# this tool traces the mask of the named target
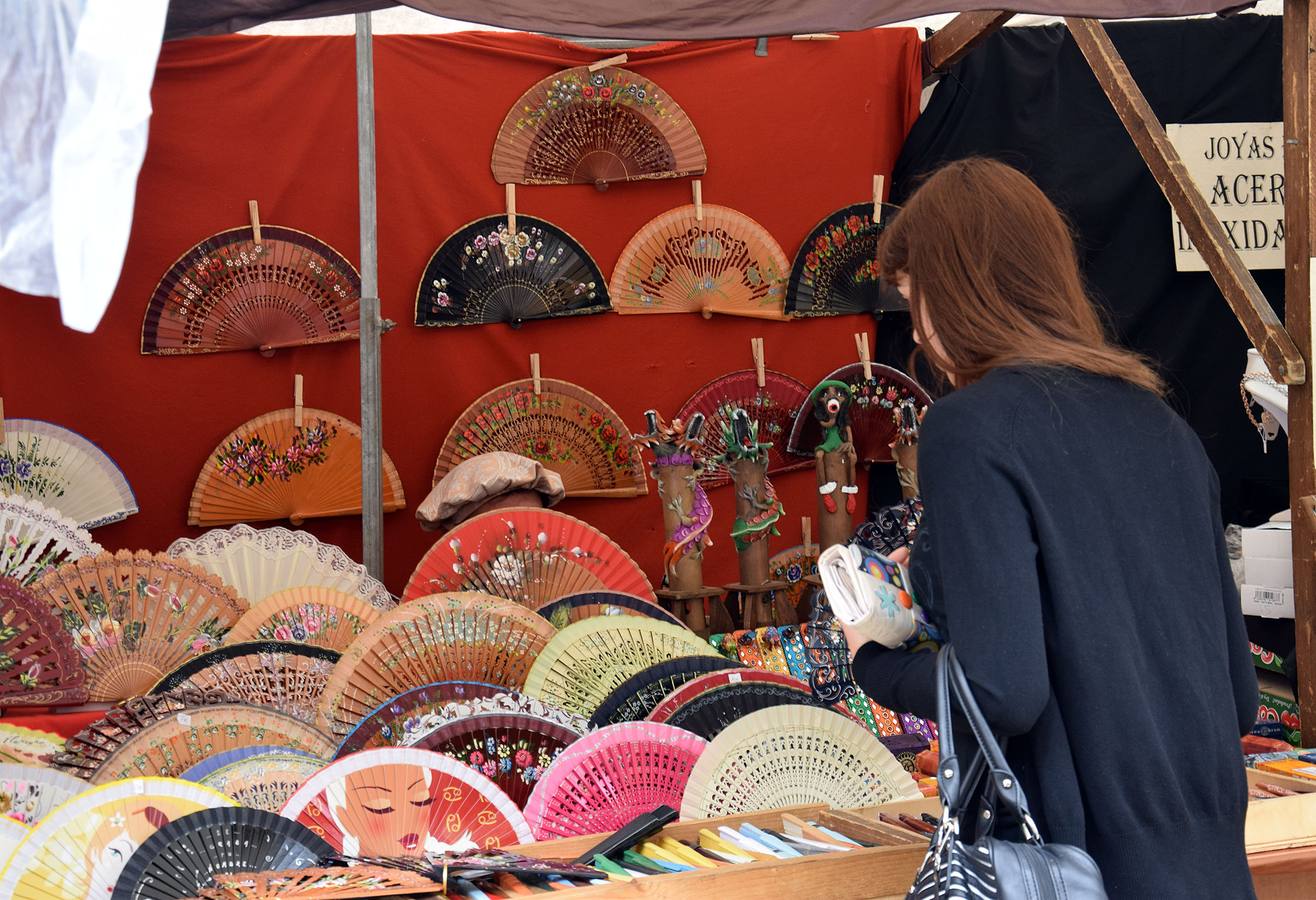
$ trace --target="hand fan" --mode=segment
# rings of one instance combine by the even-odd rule
[[[512,105],[499,131],[492,153],[492,171],[498,183],[545,184],[592,184],[604,190],[609,182],[642,179],[671,178],[702,174],[708,162],[697,130],[683,109],[654,83],[626,69],[610,66],[593,71],[583,65],[558,72],[535,84]]]
[[[51,758],[65,749],[65,739],[59,735],[51,732],[0,722],[0,763],[43,766]]]
[[[520,688],[533,661],[556,632],[549,623],[525,608],[500,598],[471,593],[430,596],[401,606],[387,613],[345,652],[332,673],[321,702],[319,720],[323,726],[341,739],[374,709],[407,688],[439,681],[477,681]]]
[[[569,234],[547,221],[526,215],[516,216],[517,235],[509,237],[507,216],[494,215],[466,224],[447,238],[434,253],[421,277],[415,305],[415,324],[435,326],[506,322],[515,326],[529,320],[604,312],[610,309],[605,278],[587,251]]]
[[[853,314],[892,310],[908,310],[908,305],[896,288],[881,281],[877,257],[877,244],[884,227],[899,211],[898,207],[882,203],[881,222],[873,222],[873,204],[869,202],[847,206],[827,216],[807,235],[794,259],[787,292],[786,311],[794,316],[815,316]]]
[[[59,564],[102,552],[101,546],[92,540],[90,534],[70,518],[36,500],[19,495],[0,494],[0,577],[11,578],[28,585]]]
[[[30,831],[29,827],[7,817],[0,816],[0,869],[3,869],[4,864],[9,860],[14,851]]]
[[[620,313],[719,313],[785,321],[783,306],[790,264],[777,241],[757,222],[740,212],[723,206],[703,204],[700,218],[694,205],[681,206],[659,215],[641,228],[623,250],[614,269],[609,289],[614,309]]]
[[[767,685],[811,696],[807,684],[789,675],[752,668],[730,668],[700,675],[676,686],[654,706],[646,717],[648,721],[667,723],[675,712],[707,692],[731,685],[748,684]],[[805,698],[792,702],[809,703]]]
[[[458,718],[441,725],[419,739],[413,746],[448,756],[491,779],[519,808],[523,808],[534,785],[562,751],[581,737],[583,733],[532,715],[511,713],[489,713]]]
[[[58,617],[30,590],[11,579],[0,577],[0,707],[31,705],[49,706],[85,703],[87,696],[86,675],[72,637],[63,627]]]
[[[295,526],[310,518],[359,514],[361,510],[361,426],[335,413],[307,407],[302,409],[302,424],[297,426],[295,408],[276,410],[247,421],[228,434],[212,452],[198,476],[189,504],[188,525],[208,526],[289,518]],[[393,461],[385,451],[382,462],[384,512],[390,512],[406,506],[402,485]]]
[[[171,821],[146,840],[129,858],[112,895],[112,900],[185,900],[211,884],[213,875],[310,868],[334,852],[330,846],[304,826],[271,812],[239,807],[222,807],[201,810]]]
[[[549,509],[501,509],[470,518],[442,536],[418,563],[403,593],[404,602],[427,594],[452,591],[480,591],[512,600],[533,610],[567,595],[604,590],[628,593],[656,603],[656,596],[642,570],[625,551],[598,530],[579,519]]]
[[[771,580],[786,582],[785,595],[788,602],[797,609],[807,593],[810,586],[804,579],[807,575],[818,576],[818,544],[810,544],[807,549],[802,545],[797,545],[778,552],[769,559],[769,576]]]
[[[758,424],[760,437],[772,445],[768,452],[770,474],[808,467],[808,463],[786,453],[786,442],[797,412],[808,400],[808,387],[791,376],[772,370],[765,370],[763,387],[758,386],[756,370],[748,369],[725,374],[703,386],[683,404],[676,417],[687,423],[696,412],[705,416],[706,424],[702,432],[703,444],[695,446],[694,455],[703,466],[698,475],[700,483],[709,488],[731,483],[731,477],[722,459],[727,450],[724,434],[730,426],[732,410],[742,409]]]
[[[643,496],[649,493],[639,449],[623,419],[602,399],[576,384],[555,379],[541,379],[538,394],[532,379],[520,379],[497,387],[475,400],[457,419],[447,434],[437,459],[433,479],[435,484],[460,463],[475,456],[498,451],[515,453],[529,458],[560,475],[567,496],[604,498]]]
[[[752,712],[728,726],[710,743],[691,774],[680,808],[682,818],[711,818],[810,803],[824,803],[838,809],[851,809],[922,796],[913,780],[886,748],[860,725],[821,707],[782,704]]]
[[[233,802],[217,792],[192,783],[166,778],[135,778],[106,784],[81,792],[54,810],[32,829],[13,854],[0,877],[0,895],[11,900],[81,900],[110,897],[130,857],[152,834],[172,821],[203,809],[234,806]]]
[[[732,724],[753,711],[790,704],[817,705],[805,684],[791,685],[751,680],[714,687],[679,705],[665,720],[667,724],[685,729],[710,741]]]
[[[420,744],[436,729],[458,719],[495,714],[534,717],[578,734],[583,734],[590,730],[588,720],[583,716],[568,712],[548,703],[517,691],[500,692],[490,695],[449,702],[436,712],[418,717],[414,728],[401,738],[400,746],[411,746]]]
[[[411,894],[432,895],[437,884],[425,875],[378,866],[355,866],[351,868],[336,867],[264,872],[257,874],[227,874],[215,876],[216,887],[200,889],[197,900],[283,900],[290,897],[299,900],[345,900],[351,898],[390,897]]]
[[[40,420],[10,418],[4,420],[3,434],[0,438],[0,492],[40,501],[88,530],[118,521],[138,512],[135,496],[121,470],[105,452],[82,436],[66,428]]]
[[[850,385],[852,400],[849,410],[849,425],[852,431],[855,450],[860,460],[871,463],[892,461],[891,446],[899,434],[896,412],[903,401],[910,400],[920,409],[931,404],[931,397],[911,377],[896,369],[878,364],[870,364],[872,379],[865,379],[863,364],[856,362],[836,369],[822,380],[843,382]],[[788,453],[813,458],[816,447],[823,442],[823,434],[812,403],[806,403],[796,415],[787,445]]]
[[[456,701],[497,695],[504,689],[500,686],[479,682],[454,680],[430,683],[404,691],[385,701],[363,717],[342,741],[334,755],[335,759],[362,750],[376,747],[405,745],[446,719],[439,718],[438,714]]]
[[[242,806],[276,812],[283,807],[287,800],[305,781],[326,763],[319,758],[291,751],[272,751],[267,747],[263,751],[227,763],[195,780],[230,797]],[[218,756],[233,759],[233,750]]]
[[[225,637],[226,645],[249,641],[277,641],[292,642],[340,652],[346,649],[357,637],[380,617],[381,611],[363,600],[343,592],[321,587],[296,587],[272,594],[244,613]]]
[[[185,561],[143,551],[122,551],[85,557],[60,566],[31,587],[35,596],[59,617],[83,660],[87,676],[88,699],[93,702],[115,701],[146,692],[159,678],[189,658],[214,648],[247,607],[246,602],[214,576]]]
[[[651,618],[679,625],[683,624],[679,619],[657,604],[637,596],[611,591],[596,591],[570,595],[554,600],[540,607],[538,613],[559,629],[578,621],[598,616],[637,616]]]
[[[86,782],[71,775],[43,766],[12,764],[0,764],[0,815],[29,826],[37,823],[56,807],[88,787]]]
[[[90,779],[94,785],[121,778],[148,775],[174,775],[186,770],[204,758],[234,748],[253,745],[272,745],[307,751],[326,760],[333,754],[333,742],[328,736],[295,718],[276,711],[243,704],[218,704],[189,710],[150,724],[124,742],[102,762]]]
[[[273,745],[249,745],[220,752],[202,759],[180,773],[177,777],[199,783],[221,768],[256,757],[263,757],[271,755],[292,756],[315,763],[317,770],[330,760],[318,757],[305,750],[295,750]]]
[[[523,814],[492,781],[442,754],[411,748],[389,747],[363,751],[332,763],[310,778],[290,799],[280,814],[310,827],[337,850],[351,856],[419,856],[457,850],[508,846],[533,840]]]
[[[236,701],[273,709],[290,715],[304,722],[315,724],[318,706],[334,666],[341,656],[340,652],[296,643],[273,641],[256,641],[228,645],[198,656],[182,664],[163,678],[151,690],[152,694],[187,688],[209,692],[223,692]]]
[[[696,655],[714,657],[718,654],[695,633],[686,628],[655,620],[632,617],[600,617],[575,623],[558,632],[538,656],[526,679],[524,691],[582,716],[592,714],[613,689],[635,674],[651,665],[678,657]]]
[[[370,576],[364,566],[356,562],[337,546],[321,542],[308,532],[275,527],[256,529],[240,523],[228,529],[214,529],[195,539],[180,539],[173,542],[166,552],[169,556],[183,558],[215,574],[232,587],[254,607],[276,594],[297,587],[318,587],[349,594],[380,609],[391,609],[396,603],[382,583]]]
[[[646,718],[657,703],[678,687],[705,674],[735,668],[737,664],[716,655],[698,655],[680,657],[651,665],[631,676],[607,694],[588,720],[591,728],[628,721],[638,721]]]
[[[643,722],[628,722],[604,727],[569,746],[541,778],[526,804],[526,817],[537,840],[616,831],[659,805],[677,806],[696,762],[705,750],[706,742],[693,734],[662,724]]]
[[[331,247],[308,234],[285,227],[263,225],[258,243],[250,227],[229,229],[207,238],[182,255],[164,275],[152,295],[143,321],[141,345],[142,354],[174,355],[257,349],[268,352],[278,348],[359,338],[360,275],[348,260]]]

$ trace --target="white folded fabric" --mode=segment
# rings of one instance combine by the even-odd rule
[[[869,573],[862,550],[851,545],[834,545],[823,551],[819,558],[818,567],[827,598],[835,615],[847,626],[868,640],[875,641],[888,648],[896,648],[914,636],[918,630],[914,604],[910,595],[899,586]]]

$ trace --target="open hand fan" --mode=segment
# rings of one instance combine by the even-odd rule
[[[418,717],[414,728],[401,739],[400,746],[417,746],[436,729],[456,720],[485,715],[503,715],[526,716],[545,721],[581,735],[590,730],[588,719],[518,691],[500,691],[495,694],[451,701],[434,713]]]
[[[302,409],[302,425],[296,425],[296,409],[274,410],[243,423],[223,439],[208,458],[197,479],[189,505],[188,524],[200,526],[226,525],[240,522],[290,519],[295,526],[309,518],[359,514],[361,510],[361,426],[335,413],[307,407]],[[383,509],[385,513],[406,506],[402,485],[393,461],[385,451],[382,461]]]
[[[350,594],[321,587],[297,587],[272,594],[244,613],[225,638],[226,645],[246,641],[288,641],[341,652],[381,616],[381,610]]]
[[[10,858],[14,851],[30,831],[29,827],[7,817],[0,816],[0,870]]]
[[[330,846],[304,826],[271,812],[239,807],[222,807],[201,810],[171,821],[145,841],[128,860],[112,895],[112,900],[185,900],[211,884],[213,875],[221,874],[310,868],[334,852]]]
[[[641,228],[623,250],[614,269],[609,290],[614,308],[620,313],[719,313],[785,321],[783,306],[790,264],[778,243],[758,222],[735,210],[722,206],[703,204],[701,219],[694,205],[680,206],[658,216]]]
[[[805,684],[788,685],[766,681],[748,680],[711,688],[681,704],[666,717],[666,723],[695,733],[710,741],[732,724],[753,711],[789,704],[820,705],[814,700]]]
[[[256,749],[263,751],[238,758],[233,750],[218,756],[231,760],[198,778],[188,778],[223,793],[245,807],[277,812],[303,783],[326,763],[320,758],[292,751],[262,748],[241,748],[245,751]]]
[[[0,764],[0,815],[29,826],[41,821],[47,814],[73,796],[85,790],[88,786],[86,782],[71,775],[43,766],[11,764]]]
[[[672,178],[704,173],[707,161],[702,142],[689,117],[669,95],[651,81],[623,68],[609,66],[593,71],[583,65],[558,72],[535,84],[512,105],[500,129],[493,148],[492,171],[498,183],[545,184],[592,184],[604,189],[609,182],[641,179]]]
[[[195,763],[176,777],[200,783],[217,771],[230,765],[254,758],[272,755],[287,755],[310,761],[316,764],[316,770],[329,761],[303,750],[295,750],[272,745],[250,745],[223,751],[207,757]]]
[[[645,722],[629,722],[608,726],[586,736],[565,749],[536,786],[526,806],[526,816],[537,840],[616,831],[659,805],[678,806],[694,766],[705,749],[706,741],[690,733],[667,725]]]
[[[320,723],[341,739],[378,706],[408,688],[440,681],[477,681],[521,688],[532,662],[556,632],[550,624],[532,612],[509,601],[486,595],[457,593],[422,598],[392,610],[358,638],[343,655],[331,675],[320,705]]]
[[[637,616],[651,618],[680,625],[680,620],[657,604],[636,596],[612,591],[597,591],[571,595],[549,602],[538,609],[538,613],[560,629],[574,622],[598,616]]]
[[[165,551],[169,556],[183,558],[215,574],[232,587],[254,607],[275,594],[297,587],[318,587],[349,594],[380,609],[389,609],[396,604],[383,584],[369,575],[364,566],[354,561],[341,548],[320,541],[308,532],[275,527],[256,529],[243,523],[226,529],[214,529],[195,539],[178,539]]]
[[[891,446],[899,434],[896,412],[903,401],[910,400],[921,410],[932,402],[926,391],[909,376],[899,370],[879,364],[871,364],[872,378],[865,379],[863,364],[856,362],[837,369],[822,379],[850,384],[852,400],[849,410],[849,424],[853,433],[853,443],[859,459],[865,462],[891,462]],[[813,458],[816,447],[824,441],[821,426],[814,414],[813,403],[806,403],[797,413],[787,446],[788,452]]]
[[[854,721],[817,706],[782,705],[758,710],[740,718],[711,741],[691,774],[679,811],[683,819],[711,818],[820,802],[838,809],[851,809],[922,796],[912,778],[879,740]]]
[[[179,258],[163,276],[149,302],[142,326],[141,353],[166,355],[277,348],[359,338],[360,276],[351,263],[334,249],[310,235],[290,228],[264,225],[258,243],[250,227],[230,229],[208,237]]]
[[[562,597],[578,593],[606,590],[632,594],[655,603],[657,598],[642,570],[618,544],[580,519],[548,509],[500,509],[468,519],[442,536],[420,560],[403,593],[404,602],[427,594],[456,591],[480,591],[514,601],[533,610]]]
[[[826,217],[807,235],[794,259],[787,293],[786,312],[796,316],[813,316],[869,313],[885,310],[904,310],[909,307],[896,288],[879,279],[880,272],[877,262],[877,244],[884,227],[899,211],[898,207],[882,203],[882,222],[873,222],[873,204],[869,202],[844,207]]]
[[[0,577],[0,707],[31,705],[52,706],[84,703],[87,697],[86,674],[72,638],[53,611],[31,591],[10,578]]]
[[[62,563],[102,552],[101,546],[92,540],[90,534],[58,510],[21,495],[0,493],[0,577],[12,578],[24,584],[30,584],[50,569]]]
[[[0,877],[0,895],[11,900],[83,900],[110,897],[131,855],[159,829],[179,818],[204,809],[234,806],[233,802],[217,792],[192,783],[168,778],[135,778],[103,785],[80,793],[47,815],[19,845]]]
[[[228,874],[216,876],[213,883],[217,886],[201,889],[197,900],[315,900],[341,900],[377,897],[392,897],[414,894],[432,896],[437,883],[424,874],[379,866],[360,865],[351,867],[313,868],[273,871],[251,874]]]
[[[306,825],[346,856],[418,856],[471,849],[509,846],[533,840],[522,812],[491,780],[446,756],[424,750],[390,747],[360,752],[333,762],[308,780],[287,802],[280,814]]]
[[[769,559],[769,578],[775,581],[785,582],[787,586],[784,590],[787,601],[794,607],[798,609],[808,592],[810,585],[804,579],[808,576],[818,576],[818,567],[819,545],[811,543],[807,548],[803,545],[797,545],[778,552]]]
[[[736,668],[737,664],[714,654],[680,657],[651,665],[632,675],[611,691],[593,712],[590,718],[590,726],[595,727],[645,719],[656,704],[679,686],[708,673]]]
[[[600,398],[576,384],[555,379],[541,379],[538,394],[532,379],[520,379],[497,387],[475,400],[457,419],[447,434],[437,459],[433,479],[435,484],[460,463],[481,454],[502,451],[528,457],[561,476],[567,496],[604,498],[643,496],[649,493],[638,445],[620,416]]]
[[[81,435],[66,428],[39,419],[4,419],[3,435],[0,439],[0,492],[40,501],[87,529],[119,521],[139,511],[134,495],[121,470],[105,452]]]
[[[578,622],[559,631],[540,653],[526,679],[524,691],[572,712],[590,716],[611,691],[633,675],[654,664],[685,656],[717,656],[717,652],[696,634],[687,628],[656,620],[633,617],[599,617]]]
[[[789,675],[752,668],[729,668],[724,670],[712,672],[695,677],[675,687],[654,706],[646,718],[650,721],[668,723],[674,713],[704,694],[730,685],[751,684],[770,686],[806,696],[793,702],[808,704],[812,699],[808,685],[800,680]]]
[[[603,312],[610,308],[606,282],[594,260],[574,238],[553,224],[531,216],[516,216],[517,235],[509,236],[507,217],[495,214],[467,224],[448,237],[433,254],[421,278],[415,305],[415,324],[437,326],[504,322],[516,325],[528,320]]]
[[[0,722],[0,763],[14,763],[24,765],[45,765],[50,758],[63,751],[65,746],[65,739],[59,735],[51,732]]]
[[[340,652],[291,642],[256,641],[227,645],[198,656],[182,664],[159,681],[151,690],[156,693],[188,688],[209,692],[223,692],[236,701],[277,710],[311,724],[315,724],[318,706],[334,666],[340,658]]]
[[[438,714],[456,702],[497,695],[504,690],[501,686],[479,682],[454,680],[429,683],[402,692],[390,698],[362,717],[341,742],[334,756],[338,758],[365,749],[377,747],[406,745],[445,719]]]

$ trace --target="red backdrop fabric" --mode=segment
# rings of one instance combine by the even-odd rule
[[[185,524],[194,479],[219,440],[246,419],[292,404],[293,373],[305,375],[305,403],[359,420],[358,351],[355,342],[282,350],[268,360],[253,352],[165,358],[139,355],[141,316],[158,279],[183,252],[209,234],[245,224],[247,199],[259,200],[263,222],[308,230],[359,264],[353,39],[232,36],[168,43],[158,64],[149,147],[138,186],[134,226],[118,291],[98,332],[86,336],[60,327],[55,303],[0,291],[0,391],[7,416],[47,419],[71,427],[98,443],[120,464],[137,494],[141,513],[95,533],[106,548],[162,549],[179,536],[200,534]],[[417,282],[433,250],[459,225],[503,210],[503,189],[490,175],[490,152],[501,120],[521,92],[554,71],[608,55],[539,35],[467,32],[448,36],[386,36],[375,39],[380,281],[383,315],[399,324],[382,338],[383,445],[401,473],[409,509],[385,516],[385,582],[397,594],[436,535],[422,532],[412,513],[429,489],[435,457],[452,421],[473,399],[498,384],[529,375],[528,354],[540,352],[544,376],[574,381],[600,395],[637,431],[648,407],[670,416],[693,391],[722,373],[752,366],[749,338],[764,337],[767,364],[812,385],[834,367],[856,359],[852,333],[872,327],[867,316],[771,323],[727,317],[601,315],[506,326],[423,329],[412,325]],[[764,225],[791,256],[817,221],[841,206],[869,198],[873,173],[888,173],[919,107],[920,42],[914,29],[882,29],[826,42],[769,41],[767,57],[755,56],[753,40],[667,45],[630,52],[629,68],[653,79],[681,104],[698,127],[709,157],[703,201],[738,208]],[[517,211],[545,218],[578,238],[607,274],[630,236],[654,215],[691,200],[690,180],[614,184],[606,193],[585,185],[518,188]],[[620,543],[658,584],[663,539],[658,497],[624,500],[566,500],[559,509],[587,520]],[[731,488],[712,491],[715,516],[705,574],[709,585],[737,581]],[[800,542],[799,516],[817,514],[814,474],[805,469],[775,479],[787,511],[777,549]],[[359,518],[309,520],[304,527],[360,558]]]

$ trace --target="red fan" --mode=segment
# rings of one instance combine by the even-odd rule
[[[644,573],[625,551],[605,535],[577,518],[547,509],[504,509],[483,514],[463,522],[440,538],[419,562],[404,591],[403,602],[439,592],[478,591],[507,598],[533,610],[569,594],[606,590],[629,593],[656,603],[656,596]]]
[[[72,637],[52,611],[31,592],[12,579],[0,577],[0,707],[28,705],[61,705],[85,703],[87,696],[86,675]]]
[[[900,405],[907,400],[913,401],[919,410],[933,402],[926,391],[908,375],[896,369],[878,364],[871,364],[871,378],[865,378],[863,363],[856,362],[842,367],[827,375],[823,382],[841,382],[849,385],[852,400],[849,412],[849,423],[853,433],[853,443],[860,460],[871,463],[892,461],[890,446],[899,435],[897,415]],[[816,447],[824,441],[821,427],[814,413],[813,404],[806,401],[795,417],[787,447],[789,453],[813,458]]]

